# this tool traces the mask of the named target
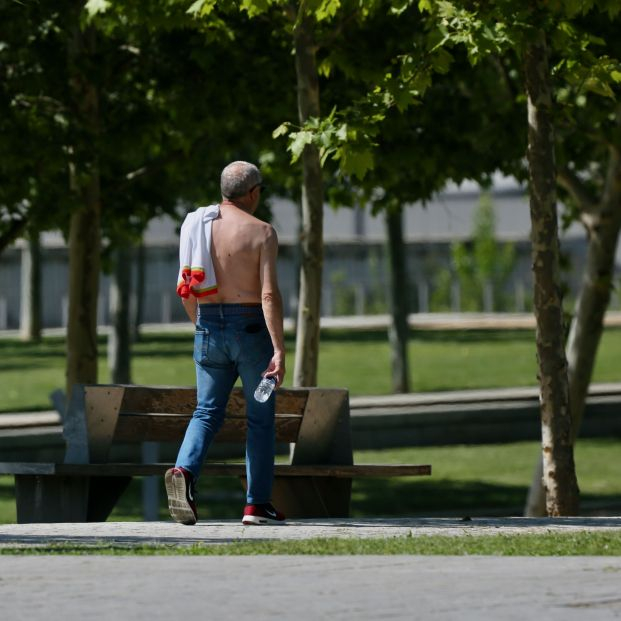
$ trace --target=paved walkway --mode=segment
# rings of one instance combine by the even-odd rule
[[[551,621],[572,621],[621,619],[621,557],[560,557],[346,556],[257,556],[253,557],[155,556],[0,556],[0,597],[2,621],[146,620],[150,621],[186,619],[314,621],[328,619],[332,621],[403,620],[445,621],[519,620],[538,617]],[[91,544],[105,542],[130,546],[151,543],[186,545],[198,542],[222,545],[239,540],[260,539],[292,540],[313,537],[394,537],[439,534],[448,536],[553,531],[606,530],[621,533],[621,517],[541,519],[518,518],[457,520],[453,519],[356,519],[290,521],[286,526],[244,527],[237,521],[203,521],[191,528],[168,522],[126,523],[0,525],[0,547],[29,546],[52,542]]]
[[[2,621],[60,621],[109,620],[181,621],[199,619],[210,621],[274,620],[291,621],[376,621],[385,619],[411,621],[497,621],[541,618],[550,621],[602,621],[621,618],[621,558],[591,557],[540,558],[380,556],[330,557],[287,556],[240,557],[76,557],[0,557],[0,597]]]
[[[191,545],[196,543],[219,544],[251,540],[297,540],[313,538],[384,538],[435,535],[455,536],[472,535],[520,534],[555,531],[560,532],[573,532],[586,530],[618,532],[621,537],[621,517],[529,518],[474,518],[466,520],[454,518],[344,519],[290,520],[284,526],[244,527],[238,520],[200,521],[193,528],[170,522],[111,522],[76,524],[0,524],[0,547],[39,545],[54,542],[80,543],[85,544],[106,543],[128,545],[160,544]]]

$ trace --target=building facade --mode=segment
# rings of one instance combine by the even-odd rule
[[[426,205],[415,204],[404,208],[404,240],[406,245],[407,279],[404,290],[410,312],[459,311],[469,310],[521,312],[530,310],[532,282],[529,236],[530,224],[528,201],[524,191],[509,180],[499,179],[490,192],[495,216],[495,237],[500,248],[509,243],[514,249],[514,263],[501,282],[486,283],[480,291],[465,290],[467,285],[455,270],[452,247],[456,241],[472,245],[473,223],[483,195],[481,189],[472,183],[448,189]],[[322,316],[379,314],[387,312],[388,285],[386,233],[382,216],[373,217],[369,210],[343,208],[336,211],[326,206],[324,222],[325,249],[322,300]],[[141,323],[172,323],[186,321],[186,316],[175,292],[178,267],[178,223],[168,216],[151,222],[144,238],[143,253],[137,253],[132,268],[132,306],[138,308],[138,292],[143,291]],[[68,295],[68,251],[63,239],[56,233],[42,235],[42,323],[44,328],[63,327],[67,321]],[[286,316],[293,318],[297,312],[299,261],[298,235],[300,218],[298,206],[288,201],[271,200],[272,221],[279,235],[280,245],[278,269]],[[20,328],[22,260],[27,245],[19,242],[4,253],[0,259],[0,330]],[[586,250],[586,237],[580,226],[575,225],[562,233],[561,244],[568,268],[563,273],[570,299],[576,294]],[[109,324],[110,277],[102,273],[99,302],[99,324]],[[140,287],[139,274],[145,279]],[[139,256],[145,259],[139,266]]]

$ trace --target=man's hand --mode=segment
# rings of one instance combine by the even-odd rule
[[[284,353],[275,353],[270,362],[268,367],[262,375],[272,377],[276,380],[276,388],[280,387],[284,379],[286,371],[285,366],[285,358]]]

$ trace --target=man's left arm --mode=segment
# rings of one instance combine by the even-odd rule
[[[277,280],[277,271],[276,267],[278,248],[278,239],[275,231],[270,225],[268,235],[263,245],[260,256],[260,277],[262,306],[266,323],[272,342],[274,350],[274,355],[265,373],[276,378],[278,387],[282,384],[285,374],[285,354],[283,320],[283,304]]]

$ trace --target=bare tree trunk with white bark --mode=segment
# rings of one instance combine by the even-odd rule
[[[530,180],[530,204],[532,231],[532,257],[534,281],[534,303],[537,329],[536,336],[541,410],[543,469],[543,482],[546,492],[546,509],[549,516],[574,515],[578,512],[579,494],[574,464],[567,368],[563,338],[563,316],[560,275],[558,227],[556,205],[556,183],[552,113],[552,97],[546,37],[543,31],[539,31],[535,41],[529,44],[526,50],[524,67],[528,102],[528,156]]]
[[[608,307],[613,284],[615,256],[621,227],[621,155],[617,145],[610,145],[606,179],[600,200],[594,200],[581,180],[569,170],[560,171],[558,176],[559,182],[570,194],[580,210],[581,220],[585,227],[588,240],[587,257],[578,298],[566,348],[568,362],[569,398],[572,421],[572,437],[574,442],[579,433],[600,341],[603,330],[605,313]],[[538,458],[524,514],[532,517],[545,515],[545,494],[542,482],[543,470],[542,460]],[[617,125],[621,125],[621,106],[617,114]]]

